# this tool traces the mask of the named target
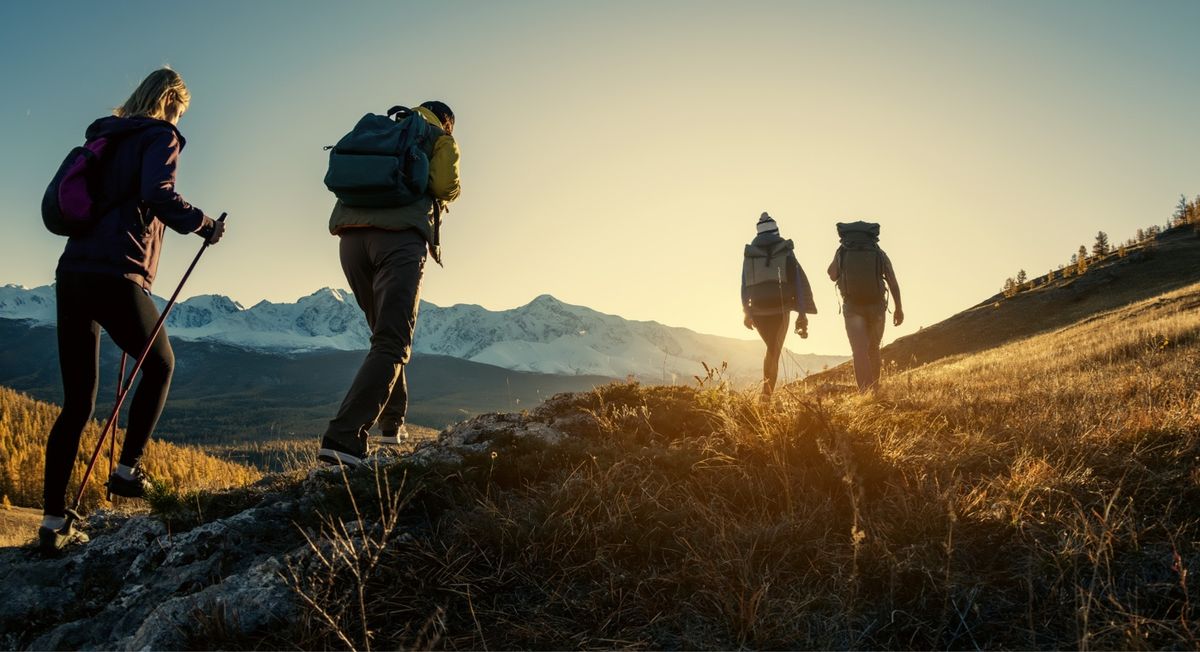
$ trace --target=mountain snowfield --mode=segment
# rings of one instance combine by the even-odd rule
[[[685,328],[665,326],[656,322],[635,321],[562,302],[549,295],[542,295],[522,307],[497,312],[466,303],[443,308],[422,300],[414,346],[417,353],[446,355],[514,370],[564,375],[596,375],[618,378],[632,376],[649,383],[689,382],[694,375],[703,375],[702,362],[717,366],[726,361],[729,365],[728,378],[742,383],[760,377],[763,348],[761,342],[700,334]],[[199,295],[177,304],[167,322],[172,337],[195,341],[211,341],[263,352],[290,354],[328,350],[362,350],[369,347],[369,329],[350,292],[326,287],[293,303],[260,302],[248,308],[222,295]],[[0,318],[54,324],[55,296],[53,285],[29,289],[8,284],[0,288]],[[784,357],[784,373],[792,378],[843,362],[846,357],[788,353]]]

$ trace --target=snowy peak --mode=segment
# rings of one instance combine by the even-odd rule
[[[0,318],[19,320],[27,320],[39,323],[53,323],[56,318],[56,303],[54,287],[49,285],[30,289],[20,285],[8,284],[0,288]]]
[[[543,294],[536,297],[523,308],[529,309],[545,309],[549,310],[560,309],[566,307],[571,307],[549,294]]]
[[[198,295],[176,305],[168,319],[168,328],[201,328],[216,320],[245,310],[240,304],[222,295]]]
[[[354,304],[353,294],[346,290],[325,287],[309,295],[298,300],[298,303],[316,303],[325,304],[336,303],[343,304],[345,303]]]

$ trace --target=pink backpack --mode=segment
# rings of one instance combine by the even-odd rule
[[[57,235],[72,236],[84,234],[104,212],[99,204],[99,185],[102,179],[103,159],[106,149],[113,147],[113,139],[101,137],[73,148],[64,160],[47,188],[42,201],[42,218],[47,229]]]

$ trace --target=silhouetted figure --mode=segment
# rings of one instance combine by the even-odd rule
[[[368,452],[368,430],[379,421],[383,444],[396,445],[408,438],[405,423],[408,402],[405,368],[410,359],[418,310],[420,285],[427,253],[440,264],[439,232],[442,211],[460,194],[459,148],[452,135],[456,116],[443,102],[430,101],[411,111],[396,106],[389,113],[398,125],[409,119],[422,121],[404,127],[418,131],[414,144],[428,161],[428,179],[417,180],[424,189],[415,197],[405,197],[405,187],[393,189],[389,195],[373,197],[340,194],[330,219],[330,233],[340,236],[340,261],[353,294],[371,329],[371,347],[339,409],[321,440],[319,458],[325,463],[357,465]],[[409,170],[412,153],[400,158],[400,170]],[[348,166],[351,175],[362,166]]]
[[[57,338],[63,385],[63,408],[47,440],[44,482],[44,519],[39,534],[42,550],[52,551],[84,537],[73,531],[63,531],[66,513],[65,491],[77,457],[81,434],[94,413],[98,384],[100,329],[104,329],[123,351],[136,358],[148,341],[160,315],[150,296],[166,227],[181,233],[196,233],[214,243],[220,239],[225,227],[185,201],[175,190],[176,166],[185,141],[176,125],[189,105],[190,95],[179,73],[166,68],[153,71],[113,115],[96,120],[86,129],[86,141],[93,145],[105,139],[94,188],[99,207],[89,227],[70,235],[56,270]],[[138,464],[163,409],[174,370],[173,353],[165,327],[159,331],[147,355],[129,412],[128,424],[118,466],[108,479],[108,489],[117,496],[143,498],[152,484]]]
[[[842,311],[851,348],[856,379],[860,392],[877,386],[881,371],[880,346],[885,326],[889,290],[895,302],[893,324],[900,327],[904,319],[900,291],[892,264],[886,253],[878,246],[879,224],[861,222],[839,223],[837,227],[841,243],[828,270],[829,278],[837,283],[843,299]]]
[[[790,312],[794,309],[798,314],[795,324],[795,332],[803,338],[807,337],[808,315],[817,313],[809,282],[801,266],[795,258],[793,241],[782,239],[774,219],[764,212],[757,223],[757,235],[744,249],[741,293],[745,327],[757,330],[767,347],[763,367],[763,397],[769,397],[775,389],[778,377],[779,363],[788,331]]]

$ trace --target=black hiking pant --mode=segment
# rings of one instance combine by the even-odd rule
[[[104,329],[118,346],[133,358],[140,354],[158,319],[159,311],[141,286],[123,277],[88,273],[59,273],[56,285],[58,347],[64,394],[62,411],[51,430],[47,443],[44,476],[44,513],[62,517],[65,512],[65,494],[76,459],[83,430],[93,416],[98,389],[100,329]],[[174,369],[174,355],[164,328],[158,333],[141,370],[141,378],[131,401],[125,439],[119,462],[129,466],[137,465],[164,407]]]
[[[349,452],[365,453],[369,429],[378,421],[384,434],[395,433],[405,421],[408,403],[405,368],[411,357],[412,345],[418,310],[420,285],[427,253],[426,241],[417,230],[390,231],[372,228],[354,228],[343,231],[340,237],[340,258],[343,269],[357,303],[364,312],[372,334],[370,349],[336,415],[330,422],[322,440]]]

